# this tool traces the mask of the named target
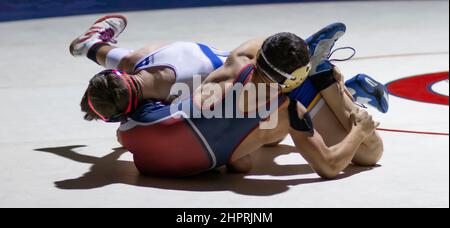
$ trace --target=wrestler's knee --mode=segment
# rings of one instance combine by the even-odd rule
[[[381,159],[383,155],[384,151],[384,145],[382,139],[377,135],[376,137],[362,145],[362,147],[358,153],[354,156],[353,162],[355,165],[364,166],[375,166]]]

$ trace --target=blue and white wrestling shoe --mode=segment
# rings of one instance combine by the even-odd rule
[[[389,109],[389,94],[385,86],[372,78],[364,74],[359,74],[346,82],[345,84],[357,103],[363,104],[367,104],[376,108],[383,113],[387,113]]]
[[[327,71],[332,70],[334,66],[331,62],[330,58],[335,51],[342,49],[350,49],[354,51],[353,55],[346,60],[350,59],[355,55],[356,51],[352,48],[348,47],[344,48],[340,48],[332,51],[335,44],[346,32],[346,25],[342,23],[334,23],[324,28],[306,40],[309,48],[312,68],[310,76]],[[351,93],[356,103],[369,105],[374,107],[383,113],[387,113],[389,109],[389,96],[386,87],[372,78],[364,74],[360,74],[351,79],[346,82],[346,85]],[[346,61],[344,60],[335,60],[338,61]]]
[[[330,25],[329,25],[313,35],[306,40],[306,42],[309,48],[312,68],[310,74],[310,75],[314,75],[322,72],[332,70],[333,66],[329,59],[332,53],[331,52],[337,40],[345,34],[346,30],[346,25],[342,23],[335,23]]]

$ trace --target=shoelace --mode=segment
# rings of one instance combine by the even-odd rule
[[[356,49],[355,49],[351,47],[340,47],[342,48],[338,48],[331,52],[328,57],[330,60],[331,61],[336,61],[340,62],[347,61],[353,58],[356,54]],[[343,59],[330,59],[332,56],[333,55],[338,51],[340,51],[341,50],[349,50],[353,51],[353,53],[350,57]]]
[[[328,57],[330,60],[331,63],[333,61],[338,62],[342,62],[347,61],[353,58],[356,54],[356,49],[355,49],[352,47],[340,47],[342,48],[338,48],[331,52]],[[337,51],[341,51],[339,50],[349,50],[353,51],[353,53],[350,57],[342,59],[330,59]],[[363,104],[360,103],[353,99],[355,104],[360,107],[366,109],[368,109],[368,107]]]
[[[117,43],[117,40],[113,39],[113,38],[115,34],[114,30],[111,28],[106,29],[102,31],[102,29],[101,27],[93,26],[95,27],[91,27],[91,28],[88,32],[84,34],[83,38],[79,40],[79,43],[83,42],[86,40],[91,38],[92,36],[93,35],[97,33],[100,34],[99,39],[103,41],[104,42],[109,42],[115,44]]]
[[[105,30],[100,32],[100,34],[99,39],[100,39],[104,42],[110,42],[116,44],[117,42],[116,40],[112,39],[114,37],[115,33],[113,29],[111,28],[107,28],[109,29],[105,29]]]

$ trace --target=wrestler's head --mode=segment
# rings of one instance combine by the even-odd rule
[[[91,79],[88,87],[81,101],[81,109],[84,114],[84,119],[89,121],[96,120],[103,120],[107,122],[119,122],[125,119],[130,112],[137,106],[136,88],[130,76],[125,73],[115,70],[106,70],[108,71],[103,71],[96,75]]]
[[[258,54],[257,61],[257,66],[258,72],[262,73],[271,82],[279,83],[283,92],[289,92],[301,85],[306,78],[310,69],[309,65],[310,61],[308,46],[304,40],[296,35],[291,33],[280,33],[267,38],[263,44],[261,49]]]

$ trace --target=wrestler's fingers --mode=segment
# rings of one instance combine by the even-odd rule
[[[375,122],[375,129],[379,128],[381,124],[380,122],[376,121]]]
[[[357,114],[359,114],[361,119],[368,119],[370,115],[369,114],[366,110],[362,110]]]
[[[338,84],[339,93],[341,97],[344,97],[345,93],[345,86],[343,82],[341,81],[339,81]]]
[[[356,115],[355,113],[351,113],[350,116],[350,121],[353,126],[357,126]]]
[[[334,67],[333,70],[333,74],[336,80],[339,81],[344,81],[343,78],[343,76],[339,68],[338,67]]]
[[[355,98],[353,96],[347,88],[347,87],[344,87],[344,90],[346,94],[351,100],[352,102],[356,102]],[[345,84],[343,85],[345,86]]]
[[[359,114],[360,110],[360,108],[359,107],[355,107],[352,112],[352,113],[357,114]]]
[[[340,98],[344,97],[342,95],[342,91],[340,83],[337,83],[337,88],[339,96]]]

